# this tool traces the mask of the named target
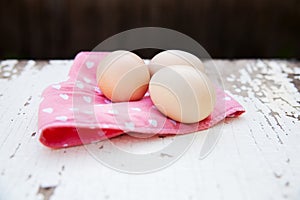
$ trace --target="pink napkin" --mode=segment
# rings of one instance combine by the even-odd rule
[[[198,123],[190,124],[180,123],[165,117],[156,109],[147,92],[142,100],[129,102],[117,103],[111,103],[101,92],[97,86],[96,81],[96,71],[98,63],[108,52],[82,52],[77,55],[69,73],[69,78],[67,81],[51,85],[45,89],[42,95],[43,99],[39,108],[38,126],[40,135],[40,141],[45,145],[52,148],[59,148],[78,145],[85,144],[113,137],[130,132],[135,132],[147,136],[158,134],[183,134],[206,129],[218,123],[226,117],[236,117],[246,111],[240,104],[227,94],[217,88],[217,100],[215,108],[211,115]]]

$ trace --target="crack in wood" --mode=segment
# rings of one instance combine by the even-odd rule
[[[275,134],[277,139],[279,140],[277,141],[281,144],[283,144],[283,142],[274,126],[272,124],[266,115],[261,111],[261,113],[265,119],[268,124],[271,128]]]
[[[42,194],[44,198],[42,199],[45,200],[50,200],[51,196],[53,195],[55,190],[57,186],[49,186],[45,187],[39,186],[39,188],[37,194]]]
[[[160,153],[160,157],[169,157],[170,158],[174,156],[166,153]]]
[[[291,105],[289,101],[281,97],[274,97],[273,100],[278,100],[279,99],[283,101],[288,105],[296,109],[300,107],[300,105],[298,106]]]
[[[299,114],[296,118],[294,115],[288,114],[286,112],[286,116],[289,117],[293,118],[299,121],[300,121],[300,116]]]
[[[265,130],[264,125],[262,122],[259,122],[259,124],[262,130]],[[264,131],[266,138],[271,139],[267,132],[265,131]]]
[[[285,184],[286,187],[289,187],[290,186],[290,182],[288,180]]]
[[[15,150],[13,154],[12,155],[11,154],[9,158],[12,159],[14,157],[21,145],[21,143],[19,143]]]
[[[51,63],[47,60],[43,60],[45,61],[39,60],[41,61],[36,62],[34,66],[33,67],[38,70],[42,70],[44,68],[46,68],[44,67],[48,65]]]
[[[299,78],[300,74],[294,74],[288,73],[288,76],[287,77],[291,79],[291,81],[297,89],[299,94],[300,92],[300,79],[298,78],[297,80],[296,76],[298,76]]]
[[[268,114],[276,121],[276,125],[279,126],[282,131],[285,132],[285,131],[282,126],[279,122],[280,121],[276,118],[279,117],[280,117],[278,113],[273,111],[272,111]],[[277,117],[275,117],[276,114]]]
[[[25,107],[31,104],[30,103],[30,102],[32,98],[32,96],[30,96],[24,104],[24,108]]]
[[[65,166],[64,165],[61,167],[61,171],[60,171],[57,173],[61,176],[63,171],[65,170]]]
[[[259,150],[260,151],[262,152],[262,150],[258,143],[257,142],[257,141],[253,133],[253,130],[248,126],[250,133],[251,136],[254,141],[255,144]]]
[[[11,80],[14,75],[20,75],[23,71],[27,62],[28,61],[19,61],[14,64],[7,64],[1,67],[0,68],[0,79],[6,79]]]
[[[274,172],[273,171],[273,175],[276,176],[274,177],[279,179],[282,178],[282,174],[281,174]]]
[[[27,180],[31,179],[32,175],[30,174],[28,175],[26,180],[29,181]]]

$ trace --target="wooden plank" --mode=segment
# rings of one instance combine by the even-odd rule
[[[88,151],[83,146],[58,150],[52,150],[42,146],[38,141],[37,126],[37,111],[43,89],[50,84],[64,80],[73,61],[28,61],[6,60],[1,62],[0,83],[0,199],[96,199],[172,199],[300,199],[300,145],[299,100],[300,102],[299,85],[300,63],[280,60],[236,60],[232,61],[214,60],[222,76],[225,89],[237,99],[247,110],[246,114],[239,118],[226,120],[222,129],[222,136],[212,153],[204,159],[198,159],[201,147],[209,131],[199,133],[190,149],[173,165],[153,173],[135,175],[118,172],[103,165],[92,157]],[[117,144],[122,144],[127,151],[152,150],[169,142],[170,138],[161,138],[156,141],[141,142],[130,140],[126,136],[113,140]],[[99,151],[107,154],[112,153],[104,141],[93,145],[101,147]]]

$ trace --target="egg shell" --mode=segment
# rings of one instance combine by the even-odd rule
[[[204,66],[202,62],[199,58],[192,54],[184,51],[178,50],[169,50],[161,52],[153,57],[148,65],[149,71],[151,76],[163,67],[175,65],[182,65],[191,66],[203,72],[205,72],[205,70]]]
[[[106,56],[99,64],[97,70],[97,82],[99,87],[103,94],[113,102],[135,101],[141,99],[147,91],[150,78],[149,72],[147,66],[142,59],[135,54],[129,51],[119,50],[120,51],[115,51]]]
[[[213,110],[216,100],[215,90],[212,83],[204,73],[191,67],[188,67],[184,65],[177,65],[164,68],[155,73],[150,80],[149,89],[151,99],[159,111],[170,118],[177,121],[185,123],[193,123],[201,121],[210,115]]]

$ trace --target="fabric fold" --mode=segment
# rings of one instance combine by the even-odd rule
[[[96,70],[98,64],[108,52],[81,52],[76,57],[69,73],[69,80],[48,86],[44,91],[42,95],[43,99],[39,106],[38,121],[38,127],[40,135],[40,142],[46,146],[53,148],[60,148],[80,145],[98,141],[114,137],[129,132],[137,132],[143,134],[164,134],[185,134],[206,129],[213,126],[227,117],[236,117],[245,112],[244,108],[235,100],[222,90],[217,88],[217,101],[213,113],[208,117],[198,123],[190,124],[186,124],[180,123],[166,117],[159,112],[153,104],[148,93],[139,101],[117,103],[113,103],[105,97],[97,86],[96,81]]]

